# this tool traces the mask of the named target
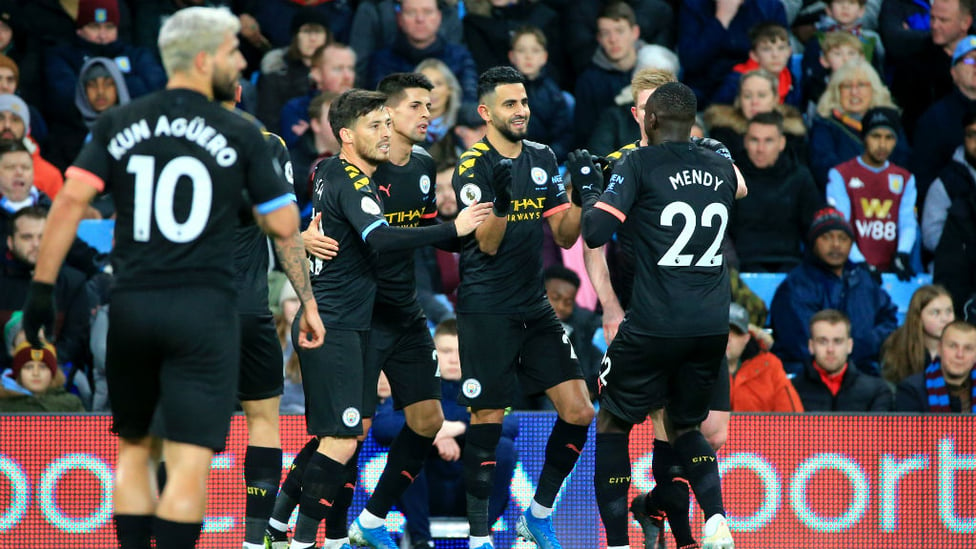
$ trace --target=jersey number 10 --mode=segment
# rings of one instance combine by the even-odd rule
[[[153,217],[161,234],[168,240],[175,243],[185,243],[195,240],[204,231],[210,216],[213,194],[212,180],[204,163],[198,159],[190,156],[179,156],[166,163],[155,180],[155,157],[146,155],[132,155],[125,170],[135,176],[133,224],[133,237],[135,241],[146,242],[150,240]],[[192,186],[192,198],[190,211],[185,221],[179,222],[175,219],[174,202],[176,187],[181,177],[188,177]]]
[[[659,267],[686,267],[692,265],[693,255],[681,253],[692,238],[697,228],[697,214],[692,206],[685,202],[677,201],[668,204],[661,213],[661,225],[667,227],[673,226],[675,216],[680,216],[684,218],[684,225],[674,242],[658,262]],[[723,203],[710,203],[703,210],[701,216],[701,226],[711,228],[715,217],[719,218],[720,226],[711,244],[699,259],[693,264],[697,267],[713,267],[722,265],[723,257],[719,252],[728,222],[728,209]]]

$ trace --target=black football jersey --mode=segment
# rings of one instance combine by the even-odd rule
[[[194,91],[175,88],[154,93],[102,114],[93,128],[91,137],[67,173],[112,194],[117,214],[112,262],[118,289],[206,285],[233,291],[234,269],[234,233],[244,197],[263,214],[292,204],[294,199],[282,191],[280,169],[259,129],[251,122]]]
[[[721,248],[737,188],[737,180],[732,164],[728,159],[690,143],[665,143],[657,146],[639,148],[629,153],[616,165],[607,188],[595,206],[632,225],[636,275],[627,318],[640,333],[666,337],[683,337],[720,334],[728,331],[729,277]]]
[[[435,222],[437,214],[436,201],[436,168],[433,158],[422,147],[414,146],[407,164],[401,167],[388,162],[379,165],[372,178],[376,186],[383,208],[385,218],[391,227],[417,227]],[[421,317],[424,313],[417,300],[414,249],[380,254],[376,266],[377,288],[374,317],[393,323],[409,323]]]
[[[272,248],[269,239],[256,224],[249,204],[244,203],[240,212],[240,224],[235,231],[235,283],[238,294],[238,311],[242,313],[255,314],[265,314],[269,313],[268,302],[268,274],[271,258]],[[263,133],[273,156],[281,169],[281,177],[279,183],[282,194],[294,196],[290,155],[283,141],[279,136],[265,131]]]
[[[338,155],[322,161],[317,167],[315,173],[312,216],[322,213],[318,230],[338,241],[340,251],[334,259],[325,261],[310,255],[312,284],[320,315],[326,327],[368,331],[376,293],[375,262],[374,255],[365,243],[366,236],[374,229],[387,223],[372,179]]]
[[[525,140],[520,155],[513,160],[511,204],[504,236],[496,255],[490,256],[480,251],[474,234],[463,238],[460,262],[461,281],[458,291],[458,311],[474,313],[516,313],[536,308],[546,300],[542,275],[543,224],[548,216],[571,208],[553,152],[548,146]],[[484,138],[461,155],[452,180],[459,207],[494,200],[491,185],[493,166],[503,158]]]

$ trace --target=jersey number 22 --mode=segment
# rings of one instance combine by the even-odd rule
[[[686,202],[676,201],[668,204],[661,213],[661,225],[667,227],[673,226],[676,215],[684,218],[684,225],[674,242],[657,263],[660,267],[686,267],[692,265],[693,255],[682,253],[684,249],[693,236],[697,228],[697,215],[693,207]],[[703,210],[701,216],[701,227],[711,228],[715,217],[719,218],[720,225],[711,244],[694,264],[697,267],[710,267],[721,266],[723,259],[720,250],[721,242],[724,236],[728,220],[728,209],[723,203],[710,203]]]

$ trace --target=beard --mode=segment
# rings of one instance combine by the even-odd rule
[[[236,102],[236,94],[238,83],[238,73],[225,75],[215,74],[212,80],[212,88],[214,100],[218,102]]]
[[[525,126],[525,130],[518,132],[513,130],[507,125],[499,125],[492,123],[492,124],[499,133],[508,140],[514,143],[519,142],[526,137],[528,125]]]
[[[378,165],[385,162],[389,161],[389,154],[381,152],[378,145],[374,147],[357,146],[356,151],[357,155],[364,160],[374,165]]]

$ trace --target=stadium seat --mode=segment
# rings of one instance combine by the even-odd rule
[[[917,275],[909,281],[901,281],[893,274],[885,272],[882,276],[882,286],[889,295],[898,308],[897,316],[899,325],[904,322],[909,306],[910,301],[915,291],[920,287],[932,283],[931,275],[924,273]]]
[[[114,231],[115,219],[109,219],[107,220],[82,220],[79,225],[77,233],[77,237],[84,241],[89,245],[101,253],[109,253],[112,247],[114,236]]]
[[[740,273],[740,278],[755,294],[761,298],[768,308],[770,306],[777,287],[786,278],[786,273]]]

